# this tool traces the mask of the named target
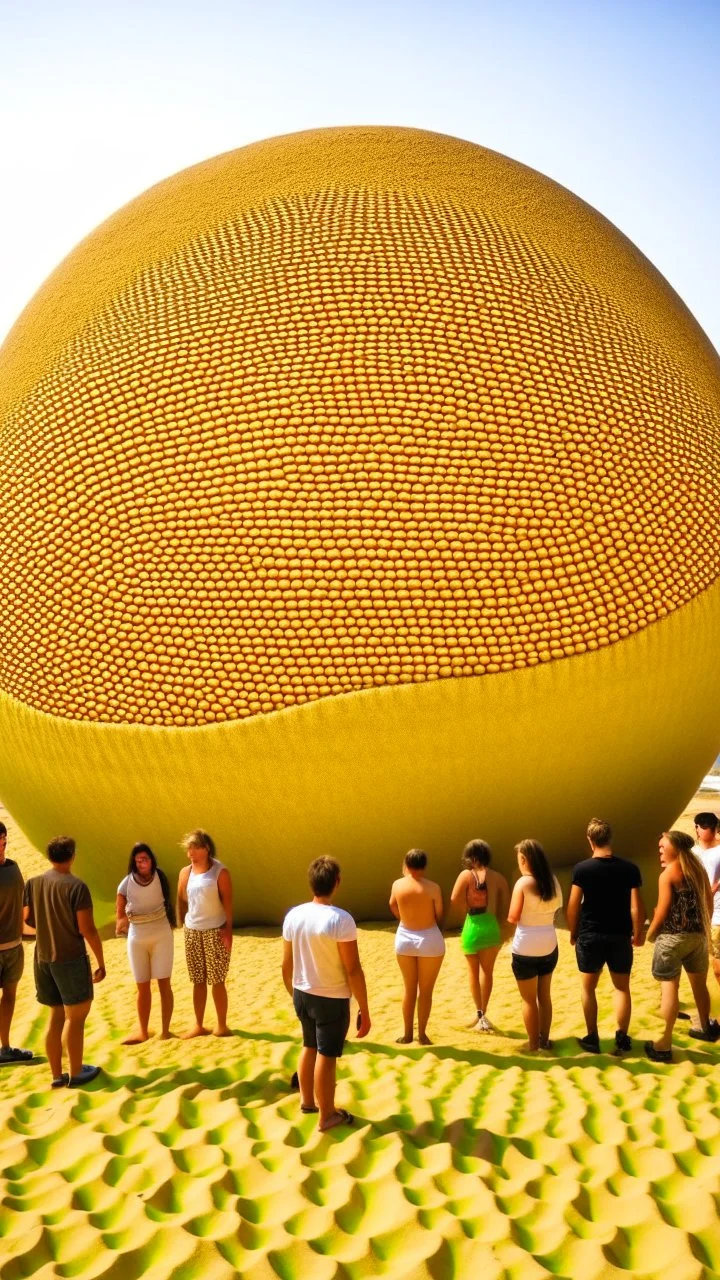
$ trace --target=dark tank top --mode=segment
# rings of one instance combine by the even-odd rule
[[[664,934],[693,933],[703,933],[704,929],[701,912],[694,887],[688,880],[683,880],[679,886],[671,884],[672,898],[671,906],[666,918],[660,928],[659,933]]]

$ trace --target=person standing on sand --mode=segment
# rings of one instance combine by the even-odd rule
[[[4,823],[0,822],[0,1054],[0,1065],[32,1061],[33,1051],[10,1047],[10,1030],[15,1007],[17,987],[24,969],[24,954],[22,941],[23,927],[23,901],[24,881],[18,864],[6,857],[7,829]]]
[[[84,1030],[93,997],[93,986],[106,977],[102,943],[94,922],[92,899],[87,885],[72,873],[76,845],[71,837],[54,838],[47,846],[47,855],[52,865],[43,875],[31,878],[24,887],[24,919],[36,934],[34,965],[37,1001],[50,1008],[50,1019],[45,1044],[52,1075],[52,1087],[80,1087],[95,1079],[100,1071],[100,1067],[83,1064]],[[85,946],[87,941],[95,957],[98,967],[92,973]],[[63,1038],[70,1071],[62,1071]]]
[[[709,932],[713,903],[709,880],[704,868],[694,853],[692,837],[678,830],[671,830],[660,837],[659,848],[662,870],[659,879],[657,905],[647,933],[647,940],[655,943],[651,974],[661,985],[661,1011],[666,1027],[658,1040],[645,1042],[645,1053],[653,1062],[672,1062],[672,1034],[678,1011],[678,995],[681,970],[686,970],[701,1021],[700,1028],[690,1028],[689,1035],[699,1040],[714,1042],[720,1038],[720,1025],[710,1017],[710,997],[707,985]]]
[[[366,1037],[371,1026],[365,979],[359,956],[355,921],[349,913],[335,906],[332,901],[340,883],[340,866],[332,858],[321,857],[312,862],[307,872],[313,900],[292,908],[284,919],[282,975],[302,1028],[303,1042],[298,1068],[302,1113],[319,1113],[319,1130],[324,1132],[337,1126],[354,1124],[354,1116],[335,1105],[337,1059],[342,1055],[350,1021],[350,996],[354,996],[358,1004],[357,1038]]]
[[[696,840],[692,850],[704,866],[710,882],[713,899],[713,908],[710,926],[710,940],[711,962],[716,981],[720,984],[720,839],[718,839],[718,820],[715,814],[705,812],[697,815],[694,820]]]
[[[193,990],[194,1026],[182,1037],[188,1039],[211,1034],[203,1024],[207,998],[207,986],[211,987],[217,1018],[217,1026],[212,1034],[221,1037],[232,1035],[227,1025],[228,996],[225,983],[228,974],[232,944],[232,887],[228,869],[216,858],[214,842],[207,832],[197,829],[182,840],[190,864],[181,870],[178,882],[178,920],[184,927],[186,961]]]
[[[395,952],[402,975],[405,989],[402,1007],[404,1031],[396,1043],[407,1044],[413,1041],[415,1007],[417,1002],[418,1020],[418,1043],[425,1045],[432,1044],[425,1033],[431,1009],[433,991],[445,953],[445,942],[439,926],[443,911],[442,895],[439,885],[425,877],[427,854],[420,849],[412,849],[406,854],[403,865],[403,876],[393,883],[389,905],[393,914],[400,921],[395,938]]]
[[[477,839],[466,844],[462,857],[465,867],[456,880],[451,896],[451,905],[465,907],[466,915],[460,941],[467,961],[470,989],[476,1008],[476,1018],[471,1025],[472,1029],[482,1032],[492,1032],[494,1028],[487,1018],[488,1006],[493,987],[494,966],[502,943],[500,920],[506,920],[510,899],[509,885],[504,876],[490,868],[491,850],[485,841]]]
[[[630,861],[616,857],[611,848],[612,833],[609,824],[599,819],[591,819],[586,834],[593,855],[575,866],[566,914],[571,943],[576,949],[576,957],[582,980],[582,1003],[588,1033],[577,1042],[587,1052],[600,1053],[596,990],[603,967],[607,964],[615,992],[615,1010],[617,1021],[614,1052],[617,1057],[633,1048],[628,1032],[631,1015],[630,976],[633,963],[633,947],[642,947],[645,909],[640,893],[642,881],[638,867]]]
[[[528,1036],[527,1051],[552,1050],[552,1043],[549,1038],[553,1012],[551,994],[552,975],[558,960],[558,944],[554,925],[555,915],[562,905],[562,892],[541,845],[535,840],[523,840],[515,848],[520,875],[513,890],[508,919],[516,928],[512,944],[512,968],[522,1000],[523,1018]]]
[[[116,936],[127,936],[130,968],[137,985],[137,1005],[138,1029],[123,1041],[126,1046],[148,1041],[151,1004],[151,982],[154,978],[158,984],[161,1008],[161,1040],[170,1039],[170,1026],[174,1003],[171,982],[174,953],[173,931],[175,924],[175,913],[170,897],[170,890],[167,878],[157,865],[155,855],[147,844],[137,842],[131,851],[127,875],[118,886],[116,904]]]

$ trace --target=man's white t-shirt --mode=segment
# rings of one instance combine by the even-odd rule
[[[340,959],[337,943],[357,940],[356,922],[349,913],[331,904],[308,902],[295,907],[286,915],[283,927],[283,939],[292,943],[293,955],[293,986],[299,990],[320,996],[339,999],[349,998],[351,994],[345,970]]]
[[[705,849],[697,843],[693,848],[693,850],[703,865],[708,875],[711,885],[720,879],[720,845]],[[714,896],[714,907],[711,922],[713,926],[720,926],[720,887]]]

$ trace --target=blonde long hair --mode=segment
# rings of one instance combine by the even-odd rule
[[[700,916],[705,934],[709,937],[711,928],[710,921],[710,914],[707,901],[707,886],[708,878],[704,867],[693,851],[693,838],[680,830],[673,829],[665,833],[666,837],[675,849],[684,879],[692,885],[698,902]]]

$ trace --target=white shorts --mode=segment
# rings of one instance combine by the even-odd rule
[[[167,920],[159,920],[145,924],[131,924],[128,935],[128,957],[132,975],[137,983],[143,983],[155,979],[170,978],[173,966],[174,950],[173,930]]]
[[[439,927],[435,925],[423,930],[410,930],[400,923],[395,936],[395,952],[399,955],[429,958],[437,958],[445,955],[445,942]]]

